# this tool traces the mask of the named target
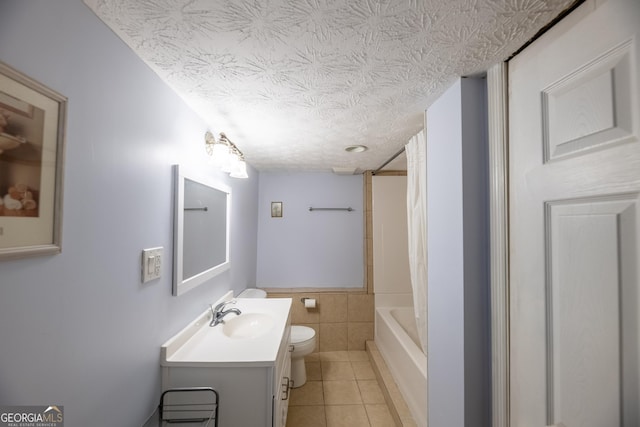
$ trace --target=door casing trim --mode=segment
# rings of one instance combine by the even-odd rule
[[[492,427],[508,427],[510,414],[509,385],[509,249],[508,184],[508,69],[507,62],[494,65],[487,71],[488,125],[490,189],[490,272],[491,306],[492,416]]]

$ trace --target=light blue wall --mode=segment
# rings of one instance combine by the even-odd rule
[[[69,98],[64,190],[63,252],[59,255],[0,262],[0,405],[64,405],[67,427],[142,426],[158,404],[160,385],[159,353],[161,344],[194,318],[228,289],[238,290],[255,284],[258,186],[257,172],[250,170],[249,180],[233,180],[222,174],[210,172],[204,159],[203,136],[208,127],[79,0],[0,1],[0,59]],[[231,270],[179,298],[171,296],[172,209],[171,163],[182,162],[233,187]],[[166,254],[161,280],[140,284],[140,250],[163,245]]]
[[[462,175],[461,82],[459,80],[427,109],[427,179],[428,293],[428,373],[429,425],[436,427],[464,427],[464,290],[464,257],[462,205]]]
[[[260,173],[258,233],[258,250],[257,285],[263,287],[362,287],[364,283],[364,246],[363,175],[340,175],[319,172],[315,173]],[[270,210],[272,200],[283,202],[283,218],[272,218]],[[312,207],[352,207],[355,211],[308,211]]]
[[[490,326],[490,301],[489,254],[490,250],[489,233],[489,174],[486,78],[463,78],[461,103],[462,113],[462,139],[463,143],[462,158],[463,181],[464,257],[464,289],[465,397],[465,427],[490,427],[491,387]]]
[[[428,414],[430,427],[481,427],[489,425],[490,368],[489,343],[488,214],[488,195],[485,80],[470,79],[458,79],[427,111],[427,149],[428,287]]]

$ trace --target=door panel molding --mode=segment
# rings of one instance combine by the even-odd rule
[[[634,325],[625,325],[623,319],[623,295],[636,294],[634,278],[630,281],[623,278],[634,276],[635,264],[624,261],[622,255],[636,259],[637,249],[634,239],[625,240],[625,236],[636,235],[638,193],[631,193],[562,200],[545,203],[546,288],[547,416],[548,424],[561,420],[580,420],[580,425],[600,426],[617,417],[619,422],[624,418],[622,401],[631,401],[623,390],[624,378],[633,379],[638,375],[625,375],[622,363],[624,354],[637,347],[637,342],[625,343],[619,331]],[[626,308],[632,310],[631,317],[636,319],[637,305],[631,304]],[[600,407],[585,411],[584,402],[590,402]],[[569,389],[565,385],[579,383],[580,387]],[[582,376],[583,372],[591,372],[589,377]]]
[[[634,135],[633,118],[636,112],[632,101],[634,68],[630,58],[634,49],[633,40],[628,40],[605,52],[597,58],[558,80],[542,90],[542,116],[544,151],[544,162],[588,153],[595,150],[628,142],[637,142],[638,138]]]

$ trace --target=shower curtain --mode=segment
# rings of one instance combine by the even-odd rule
[[[411,139],[405,147],[405,151],[407,159],[407,209],[408,243],[410,275],[413,292],[414,309],[419,336],[422,348],[425,354],[427,353],[427,251],[426,182],[426,142],[425,131],[421,131]]]

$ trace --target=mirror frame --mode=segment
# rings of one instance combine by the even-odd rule
[[[210,279],[231,268],[229,245],[230,240],[231,204],[231,190],[229,186],[201,177],[188,170],[184,167],[176,164],[173,168],[174,195],[173,236],[174,241],[173,260],[173,295],[178,296],[204,283]],[[226,256],[224,262],[202,271],[188,278],[183,278],[184,232],[184,198],[185,180],[189,180],[222,192],[226,194],[226,231],[225,242]]]

